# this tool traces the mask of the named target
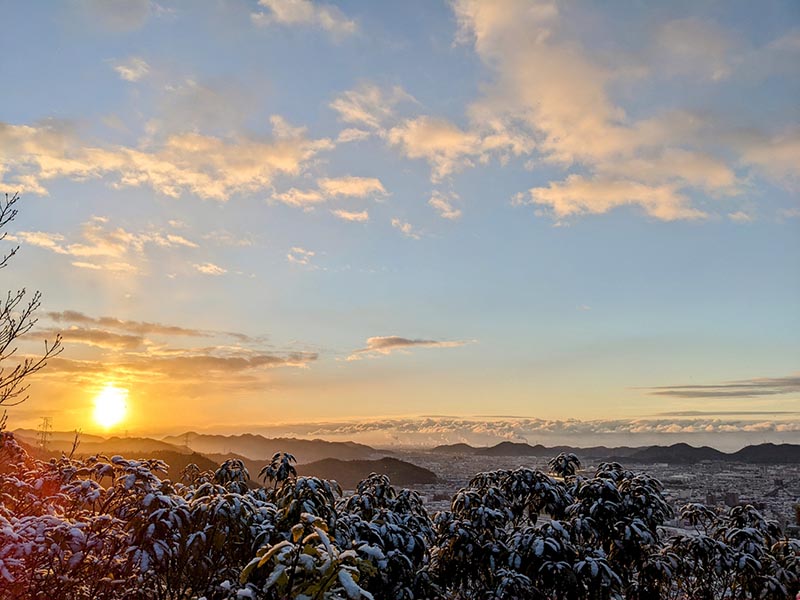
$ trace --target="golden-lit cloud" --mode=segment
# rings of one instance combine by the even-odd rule
[[[628,180],[615,180],[587,179],[579,175],[571,175],[563,182],[551,182],[548,187],[532,188],[529,193],[530,198],[526,199],[524,195],[520,195],[514,200],[519,204],[532,204],[544,207],[558,219],[583,214],[601,214],[619,206],[630,205],[637,205],[642,207],[648,215],[663,220],[690,219],[699,219],[707,216],[702,211],[692,208],[688,198],[682,195],[672,185],[652,186]]]
[[[452,4],[459,24],[459,41],[471,44],[496,77],[468,110],[473,119],[498,123],[515,131],[517,139],[529,139],[529,145],[516,148],[537,153],[529,163],[532,169],[538,163],[584,167],[587,172],[529,190],[534,204],[551,206],[555,218],[584,214],[599,214],[622,205],[638,205],[649,215],[663,220],[696,219],[704,213],[694,205],[690,191],[698,189],[716,197],[740,194],[742,185],[732,153],[741,152],[740,162],[755,166],[773,178],[798,172],[797,150],[791,136],[736,144],[732,129],[723,130],[707,116],[693,115],[674,108],[635,118],[628,115],[623,106],[614,102],[608,88],[637,71],[637,76],[698,76],[714,81],[726,80],[746,59],[731,36],[721,28],[693,19],[662,24],[650,50],[612,67],[600,61],[568,35],[558,3],[503,0],[488,4],[474,0],[458,0]],[[720,152],[719,141],[728,147]]]
[[[460,218],[462,214],[461,210],[453,206],[453,201],[459,197],[454,193],[448,194],[435,190],[432,194],[428,202],[428,204],[438,212],[443,219],[456,220]]]
[[[213,263],[209,262],[199,263],[192,265],[196,271],[205,275],[216,276],[224,275],[227,271],[227,269]]]
[[[150,68],[148,64],[143,58],[133,56],[123,61],[118,61],[113,64],[113,68],[122,79],[131,82],[136,82],[148,75]]]
[[[365,347],[354,351],[348,356],[347,361],[359,360],[365,356],[373,355],[387,355],[397,351],[401,351],[419,347],[428,348],[452,348],[462,346],[468,343],[464,341],[442,341],[423,339],[417,339],[405,338],[397,336],[378,336],[367,338]]]
[[[353,20],[346,17],[337,7],[308,0],[259,0],[259,5],[266,10],[251,13],[251,21],[258,26],[267,26],[273,24],[288,26],[299,26],[316,27],[324,30],[336,38],[340,38],[354,34],[358,29],[357,23]]]
[[[401,233],[407,237],[414,239],[420,239],[420,235],[413,227],[410,223],[395,217],[396,218],[392,218],[391,223],[392,227],[398,229]]]
[[[369,220],[369,216],[368,211],[365,210],[356,212],[354,211],[349,211],[341,209],[335,209],[330,212],[337,217],[343,220],[353,222],[366,222]]]
[[[355,89],[346,91],[336,98],[330,105],[333,110],[337,112],[340,120],[346,123],[363,127],[373,130],[381,130],[395,119],[395,108],[402,103],[416,103],[415,99],[400,86],[385,89],[370,83],[362,83]],[[350,133],[359,139],[363,134]]]
[[[472,165],[470,158],[481,153],[482,143],[479,136],[471,132],[465,131],[446,120],[424,116],[409,120],[391,129],[388,133],[388,139],[391,144],[398,146],[407,157],[414,159],[423,158],[431,164],[433,181],[438,181],[459,169]]]
[[[287,259],[289,262],[305,266],[309,266],[313,257],[315,256],[316,252],[300,247],[292,247],[287,254]]]
[[[371,177],[365,177],[345,176],[347,177],[329,178],[318,179],[317,183],[321,191],[327,196],[336,197],[340,196],[361,198],[374,195],[386,195],[386,191],[379,179]]]
[[[157,230],[142,232],[132,232],[120,227],[110,227],[108,218],[95,216],[83,224],[79,236],[70,241],[64,234],[33,231],[21,231],[7,237],[9,239],[45,249],[58,254],[75,258],[71,265],[80,268],[134,273],[140,268],[135,264],[142,261],[146,246],[166,248],[199,248],[198,244],[181,235],[169,231]]]
[[[284,192],[274,193],[271,198],[287,205],[302,208],[307,211],[312,210],[314,206],[333,199],[347,197],[354,198],[377,197],[386,196],[387,192],[379,179],[371,177],[344,176],[332,178],[321,178],[317,180],[317,189],[303,189],[291,188]]]
[[[45,181],[60,177],[79,180],[109,176],[114,187],[133,187],[148,186],[165,196],[178,197],[184,193],[191,193],[200,197],[225,201],[233,194],[255,192],[269,187],[276,175],[298,175],[309,160],[322,151],[334,147],[329,139],[307,139],[304,128],[294,128],[279,116],[272,116],[273,139],[269,141],[243,136],[234,136],[226,139],[192,132],[171,134],[157,147],[93,147],[84,145],[73,132],[61,124],[52,122],[36,126],[20,126],[0,123],[0,174],[11,176],[0,181],[0,187],[8,190],[46,194]]]

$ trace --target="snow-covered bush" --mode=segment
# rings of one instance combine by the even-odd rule
[[[10,433],[0,431],[0,599],[28,599],[285,600],[313,600],[624,599],[666,598],[686,600],[792,598],[800,588],[800,544],[749,505],[718,513],[697,503],[685,506],[679,515],[692,533],[667,538],[661,526],[671,513],[657,480],[613,463],[601,465],[591,477],[578,470],[580,462],[569,456],[556,457],[550,464],[551,474],[526,468],[479,473],[453,497],[450,509],[430,517],[418,492],[394,489],[387,476],[372,474],[345,498],[336,482],[296,475],[293,456],[278,453],[261,475],[267,487],[253,489],[245,466],[234,458],[212,473],[187,466],[177,483],[162,478],[167,468],[161,461],[97,456],[82,460],[66,457],[46,462],[31,458]]]

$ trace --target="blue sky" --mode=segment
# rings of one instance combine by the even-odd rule
[[[23,247],[5,279],[44,292],[38,337],[64,332],[66,350],[33,385],[31,400],[11,413],[23,425],[51,413],[57,429],[84,425],[98,390],[111,383],[128,389],[128,430],[155,431],[390,417],[499,414],[541,419],[648,420],[663,412],[705,411],[718,429],[760,426],[778,435],[798,435],[789,418],[773,413],[798,409],[799,304],[800,10],[795,2],[429,2],[313,2],[306,0],[179,2],[73,2],[2,3],[9,34],[0,41],[0,75],[7,84],[0,110],[0,186],[23,197],[10,239]],[[732,425],[718,414],[732,411],[772,412]]]

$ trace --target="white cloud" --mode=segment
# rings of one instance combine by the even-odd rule
[[[331,197],[342,196],[363,198],[372,195],[386,195],[386,191],[378,178],[346,176],[335,178],[326,178],[318,179],[317,183],[322,193]]]
[[[526,200],[523,195],[518,195],[516,201],[520,204],[532,204],[547,207],[557,219],[584,214],[603,214],[616,207],[627,205],[637,205],[644,209],[647,214],[662,220],[695,219],[705,218],[705,213],[691,207],[689,199],[678,192],[673,185],[652,186],[628,180],[587,179],[579,175],[571,175],[563,182],[551,182],[548,187],[532,188],[529,192],[530,200]]]
[[[305,208],[324,202],[326,199],[319,190],[302,190],[295,188],[291,188],[285,192],[272,194],[272,198],[290,206]]]
[[[316,252],[300,247],[292,247],[287,254],[287,260],[292,263],[309,266],[313,257],[315,256]]]
[[[109,176],[114,187],[147,186],[166,196],[178,197],[187,191],[201,197],[225,201],[233,194],[256,192],[270,187],[276,175],[300,175],[308,162],[320,152],[331,149],[333,145],[329,139],[308,140],[303,128],[290,127],[281,117],[272,117],[274,139],[270,141],[239,136],[224,139],[197,133],[179,133],[170,135],[157,146],[127,147],[95,147],[84,145],[64,124],[52,123],[36,126],[0,124],[0,189],[46,194],[45,184],[49,179],[62,178],[77,180]]]
[[[369,213],[365,210],[356,212],[354,211],[349,211],[341,209],[336,209],[331,211],[334,215],[343,220],[353,222],[367,222],[369,219]]]
[[[255,12],[251,14],[251,19],[257,26],[266,26],[272,24],[277,24],[287,26],[304,26],[317,27],[326,31],[336,38],[341,38],[354,34],[358,28],[355,21],[346,17],[337,7],[325,4],[316,3],[309,0],[260,0],[259,5],[267,9],[266,11]]]
[[[381,130],[394,116],[395,108],[402,103],[416,103],[416,100],[401,87],[384,88],[368,83],[362,83],[356,89],[345,91],[329,105],[339,114],[339,119],[343,122],[360,126],[373,130]]]
[[[120,77],[125,80],[131,82],[136,82],[142,79],[148,74],[150,69],[148,63],[140,57],[131,57],[124,61],[116,62],[113,67]]]
[[[739,223],[744,223],[753,221],[753,217],[749,214],[745,212],[741,211],[736,211],[728,214],[728,218],[733,221]]]
[[[786,180],[797,176],[800,152],[793,132],[774,137],[754,136],[739,144],[731,128],[707,115],[701,116],[653,103],[652,114],[631,116],[610,92],[622,77],[630,77],[630,66],[611,68],[602,62],[603,56],[584,48],[561,13],[562,5],[549,1],[505,0],[489,3],[476,0],[456,0],[452,5],[459,23],[459,41],[471,44],[495,77],[469,109],[472,132],[490,126],[507,134],[505,143],[514,155],[536,151],[528,166],[582,167],[582,174],[529,190],[535,204],[549,205],[557,218],[571,215],[604,213],[617,206],[639,205],[650,215],[660,219],[693,219],[704,215],[694,204],[695,191],[719,198],[740,194],[746,177],[736,174],[742,164],[753,166],[769,178]],[[667,22],[658,29],[652,45],[631,59],[638,76],[658,85],[657,77],[688,77],[720,82],[732,78],[742,62],[741,49],[730,34],[713,24],[692,20]],[[434,152],[427,153],[437,175],[468,164],[470,156],[486,158],[467,136],[454,137],[454,149],[445,161]],[[791,37],[781,47],[781,56],[795,52]],[[749,60],[769,69],[768,60]],[[762,51],[779,52],[770,43]]]
[[[165,248],[199,248],[198,244],[180,235],[156,229],[137,233],[129,231],[121,227],[109,227],[107,218],[96,216],[83,224],[79,235],[70,240],[64,234],[35,231],[21,231],[7,237],[8,239],[36,246],[59,254],[82,259],[71,263],[75,267],[87,269],[127,272],[135,272],[139,270],[134,264],[143,260],[146,246],[154,246]]]
[[[210,262],[195,264],[192,266],[200,273],[207,275],[215,276],[219,276],[227,273],[227,269]]]
[[[414,239],[420,239],[420,235],[416,232],[411,224],[403,221],[398,218],[392,218],[391,223],[392,226],[400,231],[407,237]]]
[[[456,220],[460,218],[462,214],[461,210],[453,206],[452,201],[459,198],[455,193],[447,195],[437,190],[435,190],[427,203],[436,210],[444,219]]]

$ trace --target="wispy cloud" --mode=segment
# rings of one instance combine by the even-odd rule
[[[434,191],[429,199],[428,204],[438,212],[443,219],[456,220],[460,218],[462,214],[461,210],[453,206],[453,201],[459,199],[456,193],[446,194],[439,191]]]
[[[397,336],[377,336],[366,339],[366,347],[353,351],[347,359],[349,361],[358,360],[362,358],[366,355],[387,355],[397,351],[401,351],[419,347],[428,348],[452,348],[462,346],[469,342],[463,341],[442,341],[434,340],[405,338]]]
[[[367,222],[369,219],[369,215],[366,210],[355,212],[357,211],[349,211],[341,209],[336,209],[331,211],[334,215],[343,220],[353,222]]]
[[[302,208],[307,211],[312,210],[315,205],[339,198],[361,198],[386,196],[387,192],[379,179],[371,177],[344,176],[333,178],[323,178],[317,179],[317,189],[305,189],[291,188],[284,192],[274,193],[271,198],[287,205]]]
[[[165,196],[176,197],[189,192],[200,197],[225,201],[233,194],[256,192],[270,187],[276,175],[299,175],[311,159],[319,153],[332,148],[334,144],[328,139],[308,139],[303,128],[292,127],[279,116],[272,116],[273,139],[269,142],[259,138],[236,135],[224,138],[192,132],[174,133],[159,141],[137,147],[119,146],[96,147],[85,144],[70,130],[62,124],[53,122],[35,126],[0,124],[0,170],[7,178],[0,181],[0,188],[46,195],[46,181],[57,178],[83,180],[108,176],[115,188],[148,186]]]
[[[61,255],[73,257],[72,265],[79,268],[134,273],[139,271],[137,264],[143,257],[146,247],[174,248],[184,248],[195,249],[199,247],[197,243],[173,232],[156,229],[143,232],[133,232],[120,227],[111,227],[107,218],[95,216],[82,225],[79,236],[70,241],[64,234],[35,231],[21,231],[7,237],[9,239],[39,247]]]
[[[113,68],[122,79],[131,82],[136,82],[147,76],[150,71],[150,67],[146,61],[139,57],[130,57],[123,61],[117,61],[113,63]]]
[[[652,395],[690,399],[697,398],[755,398],[765,396],[770,396],[800,393],[800,376],[795,375],[785,377],[771,378],[758,378],[734,381],[717,384],[699,385],[681,385],[661,386],[646,388]]]
[[[315,256],[316,252],[300,247],[292,247],[287,254],[287,259],[289,262],[305,266],[310,266],[312,258]]]
[[[287,26],[297,26],[316,27],[324,30],[336,38],[341,38],[354,34],[358,29],[357,23],[353,20],[348,18],[335,6],[313,2],[309,0],[260,0],[258,4],[267,10],[251,13],[251,19],[255,25],[262,26],[277,24]]]
[[[227,273],[227,269],[216,264],[209,262],[203,263],[197,263],[193,265],[194,269],[200,273],[205,275],[218,276],[223,275]]]
[[[330,105],[333,110],[337,112],[340,120],[346,123],[366,128],[374,133],[381,132],[390,123],[395,120],[395,109],[398,105],[406,103],[417,104],[416,99],[399,86],[384,88],[371,83],[362,83],[357,88],[343,92]],[[360,133],[355,137],[361,137]]]
[[[420,239],[420,234],[414,230],[413,226],[409,223],[398,218],[392,218],[391,223],[392,227],[396,228],[407,237],[414,239]]]

